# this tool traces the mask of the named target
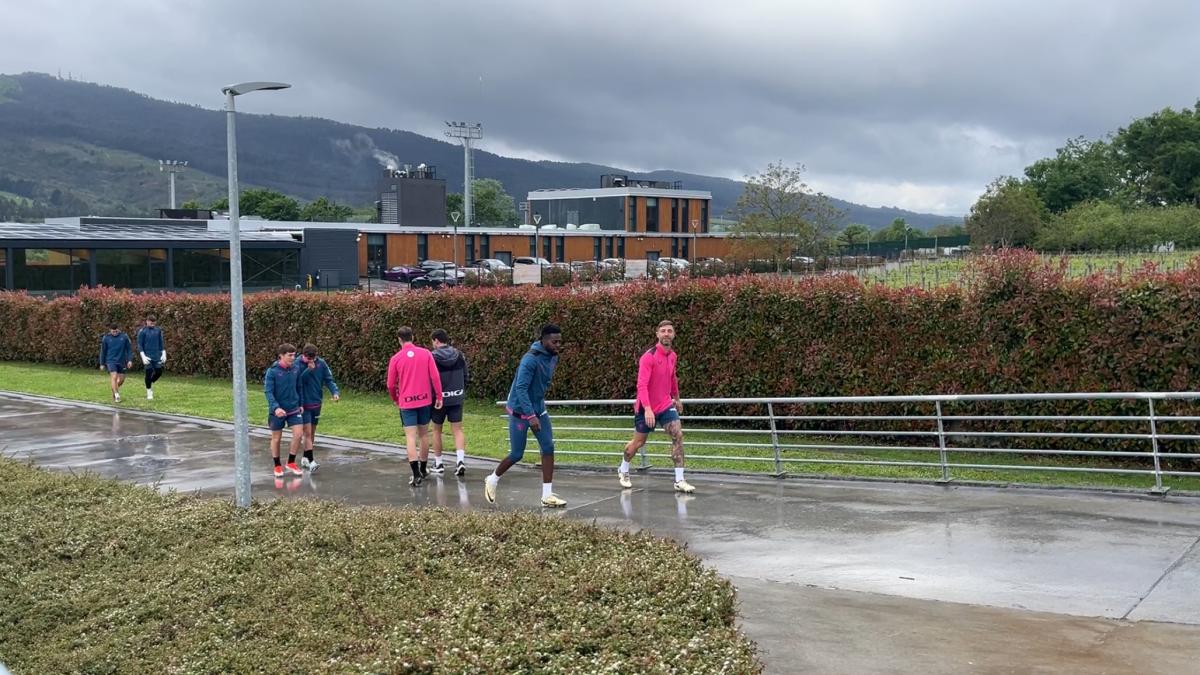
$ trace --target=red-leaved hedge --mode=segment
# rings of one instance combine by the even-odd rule
[[[386,363],[396,347],[396,328],[411,324],[425,343],[434,328],[446,328],[471,361],[473,396],[504,397],[517,363],[541,323],[552,320],[563,328],[564,348],[551,395],[558,398],[632,397],[637,357],[653,343],[654,328],[663,317],[677,322],[681,388],[685,397],[1169,390],[1195,389],[1200,359],[1200,261],[1180,272],[1162,274],[1149,267],[1121,280],[1100,276],[1068,280],[1057,265],[1045,265],[1030,253],[1006,252],[976,261],[971,285],[928,290],[864,286],[851,276],[811,278],[795,282],[746,277],[610,287],[462,289],[380,296],[366,294],[260,293],[246,296],[247,351],[253,378],[273,361],[277,343],[316,343],[343,385],[378,390],[384,387]],[[97,363],[99,337],[108,321],[115,320],[132,336],[143,315],[154,312],[165,334],[171,372],[226,377],[230,367],[228,296],[161,294],[138,295],[99,288],[48,301],[17,293],[0,293],[0,358],[88,366]]]

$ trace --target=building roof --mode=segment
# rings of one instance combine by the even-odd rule
[[[77,218],[73,219],[50,219],[44,224],[0,223],[0,242],[46,242],[61,241],[99,243],[106,242],[160,242],[211,243],[218,246],[228,245],[229,235],[228,230],[211,230],[205,221],[184,221],[160,219],[98,219]],[[301,233],[298,227],[290,231],[249,231],[240,233],[242,241],[255,244],[268,242],[284,247],[299,247]],[[101,220],[106,222],[94,223],[89,220]]]
[[[549,189],[535,190],[528,193],[527,199],[531,201],[584,198],[615,197],[642,196],[649,197],[695,199],[712,200],[712,194],[708,191],[661,188],[631,187],[614,187],[612,188],[583,188]]]

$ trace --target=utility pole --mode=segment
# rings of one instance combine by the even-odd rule
[[[171,160],[165,160],[159,159],[160,172],[168,173],[169,177],[169,208],[176,209],[176,183],[175,178],[176,174],[182,172],[188,163],[187,161]]]
[[[471,139],[482,139],[482,128],[480,123],[471,123],[452,121],[447,121],[446,124],[449,130],[445,132],[446,137],[462,139],[464,151],[464,187],[463,191],[464,211],[464,226],[470,228],[473,223],[473,209],[471,184],[473,180],[473,168]]]

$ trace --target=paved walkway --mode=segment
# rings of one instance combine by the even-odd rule
[[[738,586],[744,630],[762,647],[770,672],[874,673],[913,672],[1195,673],[1200,652],[1200,500],[1060,491],[761,479],[692,474],[696,496],[675,495],[666,473],[634,477],[635,489],[621,492],[612,473],[559,471],[555,490],[571,503],[565,511],[546,512],[547,517],[574,517],[620,528],[645,529],[680,541]],[[176,489],[228,494],[232,491],[232,439],[229,425],[0,393],[0,452],[58,470],[89,470],[103,476]],[[325,497],[354,503],[483,508],[482,479],[494,464],[474,459],[465,481],[445,476],[415,490],[405,485],[407,465],[392,446],[327,443],[317,449],[323,465],[319,473],[277,481],[271,476],[265,434],[254,433],[255,497]],[[540,476],[534,469],[516,468],[502,479],[498,508],[539,510]]]

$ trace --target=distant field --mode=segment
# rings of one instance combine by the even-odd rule
[[[1148,263],[1152,263],[1163,271],[1173,271],[1183,268],[1190,259],[1200,256],[1200,251],[1191,250],[1167,253],[1089,254],[1042,254],[1042,259],[1053,265],[1066,258],[1069,277],[1081,277],[1096,273],[1116,275],[1126,275]],[[912,287],[931,288],[965,281],[969,268],[969,258],[961,259],[920,260],[900,265],[895,264],[861,269],[852,272],[865,282],[882,284],[893,288]]]

